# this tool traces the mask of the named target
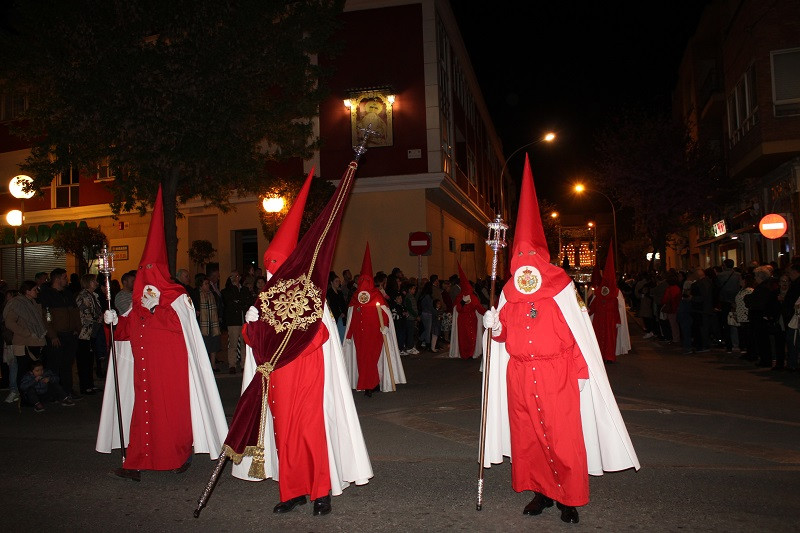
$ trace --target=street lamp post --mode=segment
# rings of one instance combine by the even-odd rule
[[[501,202],[500,209],[502,212],[504,205],[504,195],[503,193],[504,189],[503,185],[504,183],[504,173],[511,159],[518,153],[524,149],[543,142],[550,143],[554,142],[556,138],[556,134],[553,132],[547,132],[545,135],[521,146],[516,149],[507,157],[501,170],[500,179],[500,190]]]
[[[594,222],[590,221],[587,225],[593,232],[593,248],[591,256],[591,260],[593,268],[597,262],[596,258],[597,256],[597,226]]]
[[[15,198],[20,199],[21,203],[19,222],[21,228],[20,241],[20,267],[22,278],[17,278],[18,284],[25,279],[25,261],[24,250],[26,235],[24,225],[24,200],[30,198],[34,195],[34,191],[26,188],[33,180],[29,176],[23,175],[17,175],[9,182],[9,191]]]
[[[579,194],[583,192],[593,192],[602,196],[608,201],[612,211],[613,228],[614,238],[614,257],[615,265],[619,266],[618,246],[617,229],[616,214],[615,207],[611,199],[604,193],[595,189],[590,189],[581,184],[578,184],[574,186],[574,191]]]
[[[557,256],[559,265],[563,264],[562,251],[562,226],[559,220],[557,223],[558,229],[558,251]],[[559,212],[552,212],[550,216],[554,219],[559,219]]]
[[[6,220],[10,226],[14,227],[14,241],[16,247],[16,243],[18,236],[18,232],[17,228],[22,226],[23,219],[23,215],[21,211],[16,209],[8,212],[6,216]],[[15,270],[16,286],[20,286],[19,265],[19,261],[15,258]]]

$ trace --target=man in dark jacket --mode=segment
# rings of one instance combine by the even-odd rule
[[[77,349],[77,337],[82,327],[79,314],[74,295],[67,287],[69,282],[66,270],[61,268],[55,268],[50,275],[50,283],[43,286],[40,292],[40,302],[45,313],[47,333],[46,366],[58,377],[63,389],[76,400],[81,397],[73,393],[72,369]]]
[[[228,336],[228,351],[229,373],[236,374],[237,357],[241,335],[242,326],[244,322],[244,314],[253,303],[254,298],[251,292],[241,284],[241,277],[238,271],[232,271],[225,287],[222,291],[224,322],[227,328]]]

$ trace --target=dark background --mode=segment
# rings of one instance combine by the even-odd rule
[[[580,178],[586,179],[592,162],[593,139],[621,108],[633,105],[668,113],[683,52],[697,25],[708,0],[636,1],[592,1],[480,3],[453,0],[451,4],[485,100],[507,157],[516,149],[552,130],[558,133],[557,143],[541,143],[528,148],[538,195],[553,202],[564,212],[578,211],[586,203],[577,204],[569,193],[570,185]],[[508,161],[511,177],[518,182],[524,160],[524,150]],[[602,208],[604,199],[593,198],[591,202]]]

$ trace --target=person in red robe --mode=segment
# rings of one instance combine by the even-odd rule
[[[618,295],[619,291],[616,282],[613,253],[613,241],[609,246],[606,264],[602,272],[602,279],[595,291],[594,296],[589,306],[589,311],[592,316],[592,323],[604,362],[612,363],[616,361],[616,352],[618,329],[621,323]]]
[[[526,157],[510,270],[512,278],[504,284],[499,312],[493,309],[484,313],[484,325],[491,330],[493,339],[503,344],[509,356],[506,373],[508,410],[512,464],[512,486],[515,491],[534,491],[534,496],[522,513],[536,516],[556,501],[561,511],[561,519],[566,522],[578,523],[577,506],[588,504],[589,492],[587,458],[583,435],[580,406],[580,390],[589,376],[587,365],[572,333],[554,297],[572,282],[564,270],[549,263],[549,253],[542,226],[529,165]]]
[[[280,466],[279,485],[280,502],[272,510],[276,513],[287,513],[298,505],[306,504],[306,494],[314,501],[313,515],[323,515],[331,512],[330,494],[331,484],[323,408],[319,408],[323,403],[324,375],[323,346],[329,337],[328,328],[322,327],[303,352],[290,363],[274,370],[270,376],[270,387],[268,393],[268,403],[271,414],[278,460]],[[296,247],[303,213],[313,176],[313,169],[307,177],[295,201],[264,254],[264,264],[268,278],[272,277],[284,263]],[[247,343],[251,345],[250,334],[256,329],[269,327],[263,322],[258,320],[258,309],[252,306],[247,312],[243,335]],[[256,299],[255,305],[259,307],[260,295]],[[254,379],[260,376],[257,372]]]
[[[374,286],[369,243],[367,243],[363,260],[357,288],[350,301],[350,319],[345,339],[352,339],[355,345],[355,352],[358,371],[357,390],[363,390],[368,397],[380,390],[380,380],[378,365],[384,345],[384,336],[389,333],[387,325],[392,318],[383,311],[386,302],[379,289]],[[383,313],[383,327],[381,326],[378,313]]]
[[[133,406],[128,431],[129,442],[123,467],[112,471],[117,476],[138,481],[142,470],[173,470],[179,474],[189,467],[194,443],[206,451],[207,442],[220,441],[226,430],[224,416],[208,358],[201,341],[202,354],[190,354],[186,338],[194,335],[191,327],[197,328],[194,311],[183,286],[174,282],[169,274],[164,237],[162,195],[159,189],[144,250],[134,283],[132,308],[126,315],[118,317],[115,310],[105,311],[105,323],[115,323],[115,341],[129,341],[132,363]],[[190,387],[190,374],[200,381],[211,381],[206,385]],[[208,424],[201,421],[200,409],[211,415]],[[193,415],[197,422],[197,436],[193,430]],[[109,411],[111,406],[104,403],[104,411]],[[200,433],[206,433],[208,437],[200,437]],[[200,338],[198,330],[194,339]],[[123,381],[121,388],[128,385]]]
[[[477,337],[478,322],[476,318],[476,313],[483,315],[486,310],[480,302],[474,292],[472,285],[464,273],[460,263],[458,263],[459,275],[461,291],[458,295],[458,302],[454,305],[457,312],[457,328],[459,355],[463,360],[467,360],[471,359],[475,356]]]

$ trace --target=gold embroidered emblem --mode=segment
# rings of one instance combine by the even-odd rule
[[[299,278],[281,280],[264,292],[260,293],[259,298],[261,302],[261,319],[274,327],[276,334],[294,327],[305,330],[323,316],[321,292],[304,273]]]
[[[607,296],[610,294],[610,290],[607,286],[603,286],[600,291],[602,296]]]
[[[368,291],[362,291],[358,293],[358,299],[359,303],[363,304],[367,304],[370,300],[370,295]]]
[[[525,268],[517,278],[517,286],[520,291],[527,293],[534,292],[538,288],[540,281],[538,276],[529,268]]]

